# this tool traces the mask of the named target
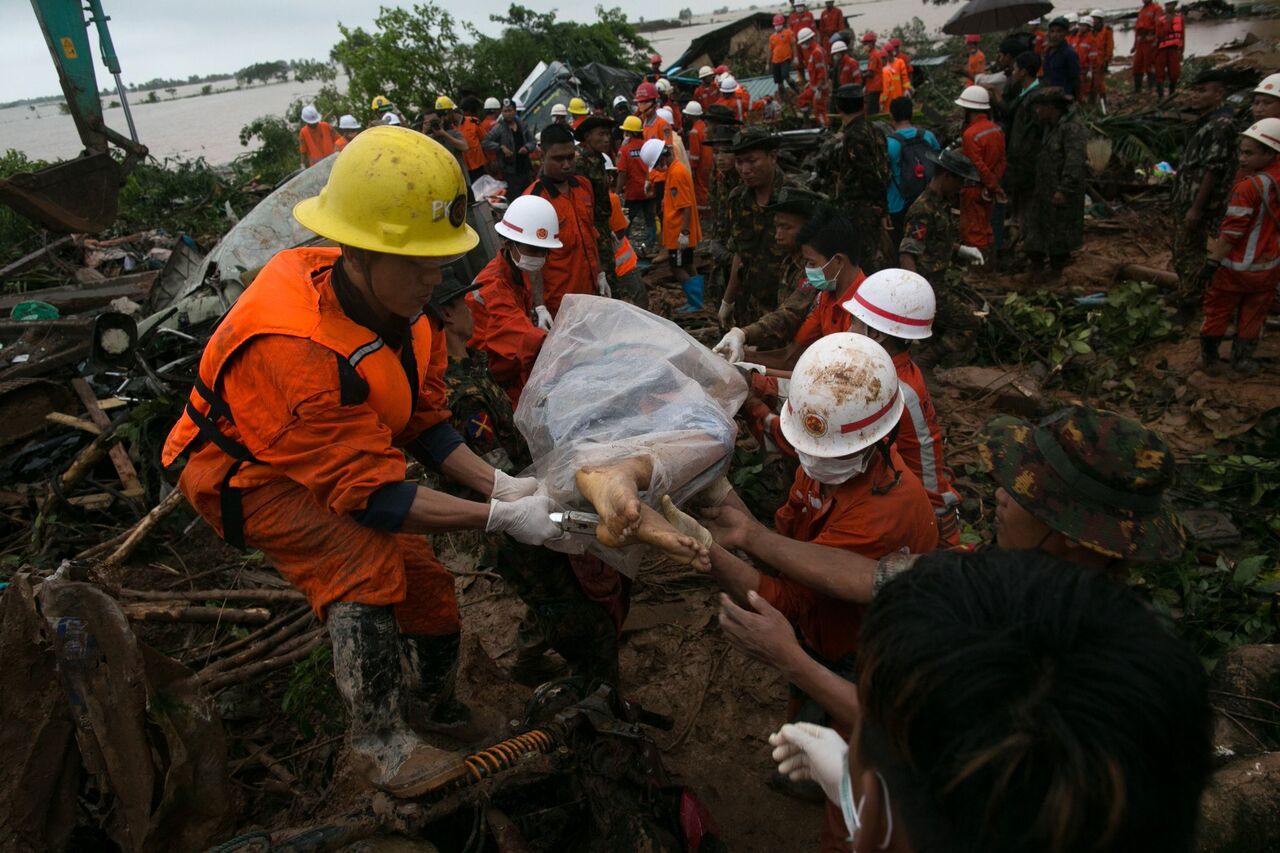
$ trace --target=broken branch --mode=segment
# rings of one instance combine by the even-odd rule
[[[184,607],[162,602],[122,603],[122,609],[128,618],[135,621],[250,624],[258,625],[265,623],[271,619],[271,612],[264,608],[235,609],[212,607]]]

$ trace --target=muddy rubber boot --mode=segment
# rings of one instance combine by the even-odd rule
[[[430,734],[440,734],[466,744],[501,739],[507,722],[502,716],[488,709],[473,708],[457,699],[455,692],[459,663],[460,633],[438,636],[401,634],[400,640],[408,683],[408,721],[418,731]]]
[[[1233,342],[1231,357],[1232,368],[1238,374],[1245,376],[1252,376],[1258,374],[1259,366],[1253,357],[1258,343],[1257,339],[1242,339],[1237,337]]]
[[[1200,354],[1196,363],[1207,374],[1211,376],[1217,376],[1221,373],[1219,354],[1219,348],[1222,340],[1221,336],[1200,336]]]
[[[336,683],[348,711],[352,749],[360,768],[373,786],[399,798],[422,795],[466,771],[458,754],[426,745],[409,727],[405,718],[405,689],[396,622],[390,607],[348,603],[331,604],[327,623],[331,635]]]

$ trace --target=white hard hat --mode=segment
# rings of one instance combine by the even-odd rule
[[[562,103],[558,103],[553,106],[551,110],[551,114],[553,117],[560,116],[568,116],[568,111],[566,105]]]
[[[1094,9],[1089,13],[1092,18],[1100,20],[1104,19],[1104,12],[1100,9]]]
[[[1263,118],[1249,127],[1243,134],[1280,153],[1280,118]]]
[[[305,123],[313,125],[317,123],[321,120],[321,115],[314,105],[308,104],[302,108],[301,114],[301,118]]]
[[[904,406],[897,374],[891,358],[881,345],[866,336],[850,333],[833,333],[820,338],[803,353],[793,369],[788,399],[782,410],[780,424],[784,436],[798,452],[821,458],[837,458],[863,450],[887,435],[899,421]]]
[[[532,195],[522,195],[511,201],[501,220],[494,226],[494,230],[500,235],[520,244],[551,249],[561,248],[563,244],[558,238],[559,223],[556,209],[549,200],[540,196]]]
[[[688,102],[683,110],[684,115],[697,117],[703,115],[704,111],[700,102],[694,100]]]
[[[354,116],[350,114],[344,114],[339,118],[338,127],[341,130],[357,130],[361,128],[360,124]]]
[[[401,122],[398,116],[393,112],[386,112],[382,118],[381,123],[385,125],[400,125]]]
[[[497,110],[501,109],[501,102],[495,97],[488,97],[485,101],[483,107],[484,110]]]
[[[797,42],[803,44],[810,40],[814,37],[814,31],[810,28],[806,27],[802,27],[797,34]],[[797,4],[798,7],[801,4]]]
[[[1078,23],[1079,17],[1076,12],[1066,12],[1062,17],[1070,24]]]
[[[1262,94],[1280,98],[1280,73],[1273,73],[1262,80],[1259,84],[1253,91],[1254,94]]]
[[[607,154],[602,154],[604,165],[604,169],[607,171],[616,171],[616,166],[611,157]]]
[[[959,98],[953,102],[957,105],[966,109],[985,110],[990,109],[990,96],[986,89],[977,85],[972,85],[965,88]]]
[[[628,98],[624,95],[618,95],[613,99],[612,106],[616,108],[617,106],[622,105],[628,104],[629,102]]]
[[[736,78],[729,74],[725,74],[720,80],[719,85],[719,89],[721,93],[728,94],[734,93],[737,88],[737,83]]]
[[[652,170],[667,146],[666,141],[655,138],[645,141],[641,147],[639,156],[641,160],[648,169]]]
[[[658,91],[665,94],[669,94],[672,90],[672,85],[668,79],[664,78],[660,78],[655,85]]]
[[[847,52],[848,48],[847,43],[842,40],[837,40],[832,43],[831,52],[833,55],[837,53]]]
[[[660,107],[656,110],[656,114],[667,122],[672,124],[674,121],[674,113],[669,107]]]
[[[704,65],[699,69],[698,74],[699,78],[703,78],[714,75],[714,69],[708,65]]]
[[[917,273],[902,269],[888,268],[868,276],[842,306],[869,327],[896,338],[914,340],[931,337],[936,307],[935,295],[927,279]]]

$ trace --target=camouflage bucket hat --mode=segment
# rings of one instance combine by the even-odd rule
[[[735,134],[729,150],[736,154],[756,150],[772,151],[778,148],[780,140],[765,128],[754,126],[749,126],[741,129]]]
[[[828,203],[829,199],[826,195],[799,187],[784,186],[779,191],[774,202],[765,206],[765,210],[773,212],[787,213],[805,217],[812,217],[818,205]]]
[[[1139,560],[1173,559],[1183,551],[1182,528],[1162,500],[1174,477],[1174,458],[1164,439],[1135,421],[1111,412],[1074,406],[1056,412],[1035,425],[1011,416],[999,416],[987,423],[977,444],[983,464],[1021,507],[1051,528],[1106,556]]]

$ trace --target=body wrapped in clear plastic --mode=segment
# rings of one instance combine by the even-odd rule
[[[521,397],[515,418],[535,460],[529,473],[541,481],[547,493],[565,509],[593,510],[574,485],[577,472],[586,466],[602,466],[637,457],[648,457],[653,474],[639,498],[654,508],[666,494],[679,505],[727,472],[737,432],[734,416],[747,396],[747,386],[737,370],[669,321],[626,303],[596,296],[572,295],[565,297]],[[639,548],[608,549],[591,539],[578,538],[557,548],[575,551],[590,550],[624,573],[633,574],[642,555]]]

